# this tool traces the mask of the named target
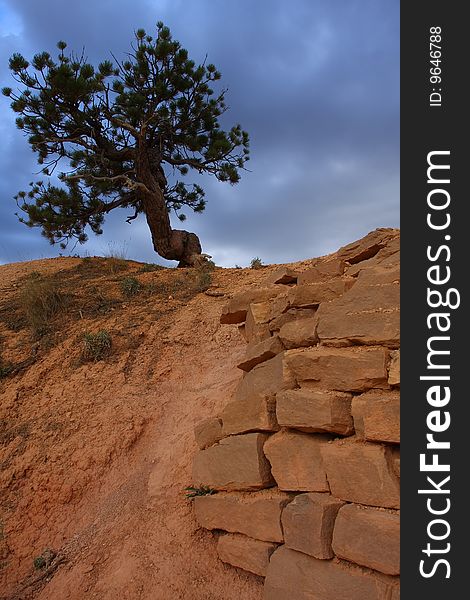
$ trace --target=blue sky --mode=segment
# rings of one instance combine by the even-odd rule
[[[66,39],[71,50],[84,48],[91,63],[126,53],[136,28],[142,27],[151,33],[157,21],[163,20],[197,63],[207,57],[220,69],[230,109],[224,117],[227,127],[239,121],[251,137],[251,159],[240,183],[233,187],[207,177],[203,180],[208,206],[202,215],[188,215],[184,228],[199,234],[205,251],[221,266],[246,265],[256,255],[266,263],[287,262],[328,253],[380,226],[399,226],[399,0],[239,0],[230,3],[214,0],[87,0],[69,4],[59,0],[0,0],[0,86],[12,85],[7,58],[16,51],[28,58],[42,49],[54,52],[57,40]],[[0,97],[0,263],[55,256],[60,252],[41,237],[39,229],[28,229],[13,216],[17,208],[13,196],[33,179],[38,166],[22,132],[16,129],[8,99]],[[125,222],[128,210],[109,215],[102,236],[91,235],[86,245],[75,248],[74,253],[102,255],[121,248],[132,259],[165,263],[153,251],[148,230],[143,218],[130,225]]]

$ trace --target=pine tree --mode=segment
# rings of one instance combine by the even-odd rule
[[[128,223],[144,213],[150,231],[154,249],[163,258],[179,261],[180,266],[192,266],[201,254],[201,245],[196,234],[170,228],[170,214],[173,210],[184,221],[184,206],[198,213],[205,209],[204,190],[197,184],[189,185],[182,180],[190,170],[214,175],[218,180],[236,184],[249,154],[249,136],[238,124],[227,131],[220,129],[219,118],[227,109],[224,89],[217,96],[211,86],[222,76],[213,64],[195,64],[178,41],[173,40],[169,28],[159,21],[155,39],[140,28],[125,61],[105,60],[95,68],[88,62],[84,54],[66,53],[66,42],[59,41],[57,61],[48,52],[36,53],[30,64],[21,54],[13,54],[8,64],[20,89],[3,88],[2,93],[12,100],[11,107],[18,115],[16,122],[18,128],[24,131],[41,167],[41,180],[30,183],[29,192],[20,191],[15,199],[26,216],[19,219],[29,227],[40,227],[44,236],[53,244],[58,242],[64,247],[71,238],[83,244],[87,239],[87,226],[96,234],[101,234],[105,215],[119,206],[131,209]],[[56,186],[49,179],[56,174]]]

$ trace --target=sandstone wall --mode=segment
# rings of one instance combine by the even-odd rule
[[[265,600],[332,600],[399,600],[399,431],[399,231],[381,229],[315,263],[301,274],[284,268],[259,289],[251,289],[232,298],[222,312],[221,323],[237,324],[247,341],[246,355],[238,367],[244,371],[244,378],[221,414],[199,424],[194,432],[200,449],[193,462],[193,485],[205,485],[219,492],[195,498],[195,515],[201,527],[222,532],[218,539],[218,554],[222,561],[265,577]]]

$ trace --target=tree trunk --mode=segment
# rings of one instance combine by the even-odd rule
[[[144,155],[138,162],[137,172],[139,181],[145,184],[149,191],[139,191],[138,195],[151,233],[151,237],[154,249],[159,255],[166,259],[179,261],[178,267],[195,266],[199,262],[202,250],[198,235],[182,230],[175,230],[171,228],[169,216],[162,189],[150,166],[148,158]]]

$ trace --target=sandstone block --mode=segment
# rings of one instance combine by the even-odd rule
[[[289,294],[289,289],[279,294],[275,297],[269,300],[270,311],[269,314],[269,319],[271,320],[279,316],[285,312],[289,309],[289,302],[288,298]]]
[[[393,386],[400,385],[400,350],[395,350],[397,351],[391,352],[391,360],[390,364],[389,369],[388,383]]]
[[[246,341],[249,343],[255,343],[271,338],[271,333],[268,323],[262,323],[251,326],[251,325],[246,328]]]
[[[398,309],[390,312],[382,311],[371,313],[362,312],[356,313],[345,313],[337,307],[330,307],[329,311],[324,309],[318,316],[319,318],[317,332],[319,338],[323,344],[340,347],[353,344],[374,345],[382,344],[391,348],[397,347],[400,343],[400,313]]]
[[[310,349],[288,350],[285,354],[286,365],[291,371],[299,385],[333,390],[358,392],[373,388],[388,388],[387,377],[388,350],[384,348],[343,348],[318,347]]]
[[[400,265],[400,252],[399,245],[401,239],[397,238],[398,245],[398,249],[393,249],[391,244],[387,246],[378,253],[377,257],[379,260],[379,266],[388,268],[398,266]]]
[[[286,323],[280,328],[279,337],[285,348],[289,349],[312,346],[316,344],[319,340],[316,332],[317,320],[316,316],[310,318],[296,319]]]
[[[267,571],[270,556],[276,548],[277,544],[271,542],[261,541],[237,534],[225,534],[219,538],[217,546],[217,552],[220,560],[233,566],[237,567],[264,577]]]
[[[337,277],[343,274],[345,270],[345,264],[344,260],[338,259],[329,259],[331,260],[320,261],[306,271],[299,274],[297,283],[300,285],[315,283],[336,277]]]
[[[400,284],[400,263],[387,264],[381,263],[380,264],[372,268],[365,269],[360,272],[357,279],[361,286],[369,285],[376,286],[391,284]]]
[[[250,434],[234,436],[223,439],[216,445],[200,451],[196,454],[193,463],[193,481],[195,485],[206,485],[214,489],[223,490],[254,490],[272,486],[274,482],[270,470],[270,465],[263,452],[263,446],[267,438],[267,434],[251,433]]]
[[[345,503],[327,494],[311,493],[297,495],[284,509],[282,515],[282,523],[286,546],[294,550],[300,551],[320,559],[331,559],[334,555],[331,545],[335,520],[338,511]]]
[[[220,419],[216,417],[212,417],[202,421],[195,426],[194,431],[196,442],[200,449],[204,449],[216,443],[223,437],[222,430],[222,423]]]
[[[348,275],[357,276],[364,270],[376,267],[399,267],[400,259],[400,235],[388,241],[384,247],[380,249],[374,257],[362,261],[347,267],[346,272]]]
[[[279,425],[301,430],[307,432],[328,432],[349,435],[354,432],[353,421],[351,414],[351,394],[342,392],[307,389],[302,388],[280,392],[276,395],[276,407],[277,421]]]
[[[360,275],[357,284],[339,298],[331,302],[322,304],[319,308],[317,313],[318,323],[317,332],[320,339],[324,344],[342,346],[357,343],[367,345],[375,345],[382,344],[392,347],[398,347],[400,338],[400,289],[398,283],[386,283],[380,284],[364,282]]]
[[[295,387],[295,381],[290,371],[285,364],[284,353],[280,353],[273,358],[262,363],[256,366],[243,377],[236,389],[234,395],[234,400],[253,400],[261,398],[274,398],[275,394],[279,391]]]
[[[281,543],[284,539],[281,524],[281,514],[283,509],[293,497],[274,488],[257,492],[248,493],[234,492],[220,492],[213,495],[199,496],[194,499],[195,517],[200,526],[210,530],[219,529],[234,533],[241,533],[256,539]]]
[[[340,509],[336,521],[333,538],[333,550],[338,557],[389,575],[398,575],[400,571],[400,519],[398,514],[376,509],[366,508],[351,504],[347,504]]]
[[[373,257],[383,248],[394,239],[399,236],[399,230],[388,228],[380,228],[371,232],[366,236],[339,249],[337,253],[338,258],[347,261],[351,264],[355,264]]]
[[[268,284],[282,284],[287,285],[292,284],[296,284],[298,277],[298,273],[292,269],[288,267],[282,267],[273,273],[269,276],[266,282]]]
[[[346,268],[345,274],[350,276],[357,277],[361,271],[365,269],[378,266],[379,262],[376,255],[373,257],[352,265]]]
[[[247,312],[245,328],[246,337],[247,341],[255,343],[267,339],[271,336],[269,325],[271,307],[270,303],[266,301],[267,302],[258,302],[250,304]]]
[[[339,297],[352,287],[356,280],[353,278],[338,278],[323,282],[300,285],[291,288],[287,295],[289,307],[317,307],[320,303],[329,301]]]
[[[271,336],[259,342],[251,342],[247,347],[245,358],[236,366],[245,371],[249,371],[255,366],[272,358],[285,349],[278,336]]]
[[[323,445],[321,450],[331,492],[334,496],[343,500],[374,506],[389,508],[400,508],[399,480],[394,470],[392,449],[381,445],[340,441]]]
[[[367,571],[360,568],[335,561],[320,560],[300,552],[281,546],[272,554],[268,568],[264,590],[264,600],[388,600],[393,597],[395,588],[399,586],[399,579]]]
[[[352,276],[357,276],[364,270],[377,267],[385,268],[394,267],[399,267],[400,259],[400,238],[398,237],[393,240],[385,246],[373,257],[352,265],[346,269],[346,274]]]
[[[316,310],[315,308],[305,309],[297,309],[293,308],[288,310],[272,319],[269,323],[269,328],[271,332],[278,332],[284,324],[289,323],[298,319],[311,318],[315,316]]]
[[[241,336],[244,340],[245,341],[247,341],[246,327],[245,323],[241,323],[243,324],[238,325],[238,330]]]
[[[245,321],[249,304],[256,302],[262,302],[274,297],[279,293],[279,289],[273,286],[272,287],[248,289],[235,295],[223,308],[220,322],[224,324],[233,324]]]
[[[400,246],[400,234],[398,230],[397,235],[387,242],[385,246],[381,249],[377,255],[377,257],[382,264],[392,262],[392,261],[397,263],[399,262]]]
[[[223,428],[223,436],[225,436],[253,431],[277,431],[279,428],[276,417],[276,403],[274,397],[253,396],[240,399],[236,399],[226,405],[222,412]]]
[[[292,491],[309,491],[328,492],[329,488],[322,459],[321,448],[328,445],[328,436],[285,431],[281,431],[268,438],[264,450],[272,468],[272,474],[281,490]]]
[[[352,411],[356,433],[367,440],[372,441],[378,441],[396,443],[400,443],[400,394],[396,391],[371,390],[354,398],[352,404]]]

